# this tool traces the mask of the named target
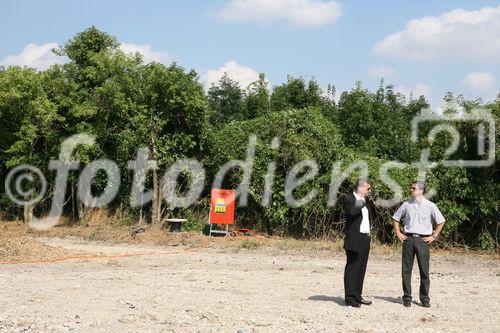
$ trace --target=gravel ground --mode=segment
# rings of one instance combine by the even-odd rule
[[[343,268],[346,260],[343,254],[329,251],[286,251],[270,248],[232,250],[216,248],[191,248],[183,246],[169,246],[113,245],[69,239],[47,239],[37,239],[48,245],[83,253],[98,253],[108,256],[104,258],[68,260],[50,263],[33,263],[0,265],[0,283],[2,287],[0,307],[0,332],[356,332],[498,332],[500,325],[500,261],[488,257],[468,255],[431,254],[431,308],[424,308],[415,303],[409,308],[404,308],[401,303],[400,254],[372,255],[369,260],[364,290],[365,298],[373,300],[373,305],[354,309],[343,306]],[[414,299],[418,300],[418,268],[415,263],[413,281]],[[122,258],[123,253],[136,255]]]

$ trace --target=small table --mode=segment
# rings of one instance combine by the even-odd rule
[[[169,223],[170,228],[170,232],[181,232],[182,227],[182,223],[187,222],[187,219],[179,219],[171,218],[173,219],[168,218],[170,219],[165,219],[165,222]]]

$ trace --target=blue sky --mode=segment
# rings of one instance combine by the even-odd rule
[[[186,68],[196,70],[208,85],[225,71],[244,85],[253,79],[258,72],[264,72],[272,86],[284,82],[288,74],[317,79],[323,87],[332,82],[341,91],[352,88],[357,80],[363,81],[363,86],[376,90],[381,76],[403,93],[425,94],[434,106],[438,104],[446,91],[450,90],[469,98],[493,99],[500,90],[500,1],[369,1],[286,0],[166,1],[36,1],[2,1],[0,15],[0,29],[2,36],[0,51],[0,64],[5,66],[18,64],[34,66],[42,69],[52,62],[60,61],[49,54],[51,43],[63,44],[76,33],[92,25],[117,37],[119,41],[128,44],[128,50],[138,50],[146,54],[144,58],[168,63],[173,59]]]

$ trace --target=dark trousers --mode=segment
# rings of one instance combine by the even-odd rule
[[[415,256],[416,256],[420,274],[420,290],[419,294],[421,302],[425,301],[429,301],[429,289],[430,285],[429,266],[430,253],[429,250],[429,245],[420,238],[408,236],[406,240],[403,242],[402,257],[402,281],[404,294],[403,299],[411,301],[412,298],[411,293],[411,275]]]
[[[361,300],[364,279],[366,270],[370,247],[370,236],[362,236],[360,243],[360,248],[358,252],[346,249],[347,261],[345,268],[344,277],[345,299],[345,303],[352,303],[357,300]]]

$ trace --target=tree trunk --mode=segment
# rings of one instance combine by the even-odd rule
[[[152,209],[152,225],[160,225],[161,218],[160,214],[161,202],[160,191],[158,179],[157,168],[153,168],[152,171],[153,190]],[[151,134],[150,144],[151,158],[152,160],[156,160],[156,153],[155,138],[154,134]]]
[[[75,187],[75,185],[72,181],[71,184],[71,200],[72,220],[73,224],[76,220],[77,222],[77,215],[76,217],[77,212],[77,208],[76,207],[77,201]]]
[[[77,206],[78,216],[78,220],[80,223],[83,219],[85,215],[85,207],[82,201],[78,199],[77,200]]]
[[[32,222],[33,218],[33,213],[34,205],[30,204],[25,204],[24,206],[23,217],[24,221],[26,224],[30,224]]]
[[[30,224],[33,220],[33,214],[34,204],[30,204],[26,203],[24,206],[23,211],[23,219],[26,224]],[[31,195],[26,195],[24,198],[25,202],[27,202],[33,198],[33,196]],[[29,155],[29,160],[32,161],[33,153],[33,146],[32,144],[31,149]],[[33,179],[33,174],[30,170],[29,172],[29,176]]]
[[[161,177],[160,179],[157,188],[158,188],[157,197],[158,195],[157,212],[157,226],[161,226],[162,222],[162,215],[163,217],[162,210],[162,202],[163,196],[162,191],[163,187]]]

